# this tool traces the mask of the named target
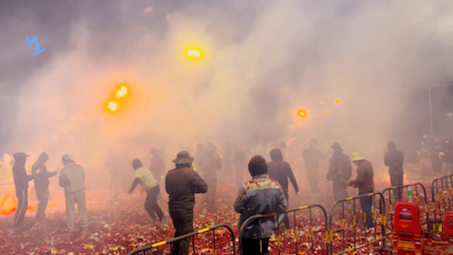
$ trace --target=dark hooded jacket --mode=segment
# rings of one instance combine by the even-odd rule
[[[286,197],[288,197],[288,185],[289,187],[288,179],[290,180],[296,192],[299,191],[297,183],[292,170],[288,162],[284,161],[283,160],[282,154],[280,149],[273,149],[270,153],[271,159],[274,161],[267,163],[269,177],[277,181],[281,186],[284,191]]]
[[[217,171],[221,169],[222,167],[222,160],[218,153],[217,154],[216,149],[214,145],[210,144],[209,143],[206,149],[206,150],[201,156],[197,166],[197,171],[199,171],[205,180],[216,180],[217,178]]]
[[[335,149],[334,153],[330,159],[330,163],[329,170],[327,174],[327,179],[330,180],[335,180],[348,181],[352,174],[352,169],[351,162],[348,156],[342,152]]]
[[[15,161],[12,169],[13,173],[16,190],[28,189],[29,185],[28,186],[28,182],[32,180],[34,178],[30,175],[27,175],[25,167],[25,164],[27,156],[25,153],[21,152],[13,154],[13,156]]]
[[[35,185],[35,189],[39,190],[43,190],[47,189],[50,183],[49,178],[56,175],[58,173],[54,172],[48,172],[45,163],[48,159],[48,155],[45,153],[41,153],[37,161],[33,164],[32,168],[32,172],[35,176],[34,181]],[[38,175],[37,173],[40,169],[40,173]]]
[[[157,153],[156,152],[151,160],[151,161],[149,169],[153,174],[155,178],[159,181],[162,175],[164,175],[166,167],[165,162],[162,156]]]
[[[305,149],[303,152],[302,156],[303,156],[305,162],[305,166],[307,170],[317,170],[319,167],[319,160],[323,158],[325,158],[324,157],[317,148],[316,148],[312,145],[310,145],[310,147]]]
[[[385,155],[384,161],[385,165],[389,167],[389,174],[394,174],[398,173],[403,172],[404,154],[400,151],[396,149],[396,144],[395,146],[394,142],[390,141],[387,146],[388,147],[388,151]]]

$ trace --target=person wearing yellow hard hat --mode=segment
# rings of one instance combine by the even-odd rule
[[[359,196],[374,192],[374,173],[372,165],[368,160],[365,160],[361,154],[355,151],[352,155],[352,159],[353,163],[357,166],[357,176],[355,180],[348,181],[347,184],[353,187],[357,187],[359,192]],[[366,218],[366,227],[369,228],[375,227],[373,222],[371,208],[372,210],[372,196],[368,196],[360,198],[360,201],[362,209],[365,214]]]

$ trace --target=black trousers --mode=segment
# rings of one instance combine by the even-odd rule
[[[179,208],[170,208],[169,212],[173,222],[174,227],[176,231],[174,236],[176,237],[193,232],[193,209]],[[173,244],[172,255],[188,255],[190,246],[191,238],[186,238]]]
[[[267,238],[261,239],[261,249],[260,246],[260,239],[241,238],[242,244],[242,253],[239,254],[246,255],[255,255],[268,254],[268,250],[269,238]]]
[[[28,188],[26,189],[16,189],[16,195],[18,199],[17,209],[16,212],[15,216],[14,225],[16,227],[20,225],[24,220],[25,215],[28,208]]]
[[[147,195],[145,201],[145,209],[153,220],[156,220],[156,213],[157,215],[161,221],[164,217],[164,215],[161,209],[157,203],[157,197],[160,191],[160,189],[159,185],[156,185],[156,186],[148,190],[147,191]]]
[[[318,169],[315,167],[306,167],[306,173],[307,179],[309,183],[310,189],[310,193],[314,193],[318,191]]]
[[[391,186],[394,187],[403,186],[403,181],[404,175],[403,171],[399,171],[397,172],[393,172],[390,174]],[[402,198],[402,189],[395,189],[393,190],[395,201],[395,202],[401,200]]]

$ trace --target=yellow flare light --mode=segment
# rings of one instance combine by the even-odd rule
[[[120,98],[125,96],[126,94],[127,96],[128,90],[127,86],[122,85],[118,91],[116,93],[116,97]]]
[[[111,101],[109,102],[108,103],[107,107],[110,111],[115,112],[118,108],[118,104],[116,102],[112,101]]]
[[[197,58],[201,56],[201,52],[198,50],[190,49],[187,51],[187,55],[191,57],[195,57]]]
[[[339,104],[339,99],[338,99],[334,102],[337,104]]]

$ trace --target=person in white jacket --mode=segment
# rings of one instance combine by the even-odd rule
[[[62,158],[63,163],[65,167],[61,170],[59,178],[59,186],[64,187],[65,193],[65,199],[67,219],[67,225],[70,232],[74,232],[74,217],[75,203],[77,203],[78,210],[81,220],[81,224],[82,232],[85,233],[88,227],[88,221],[86,205],[85,190],[85,178],[84,171],[83,167],[75,163],[73,159],[66,153]]]

